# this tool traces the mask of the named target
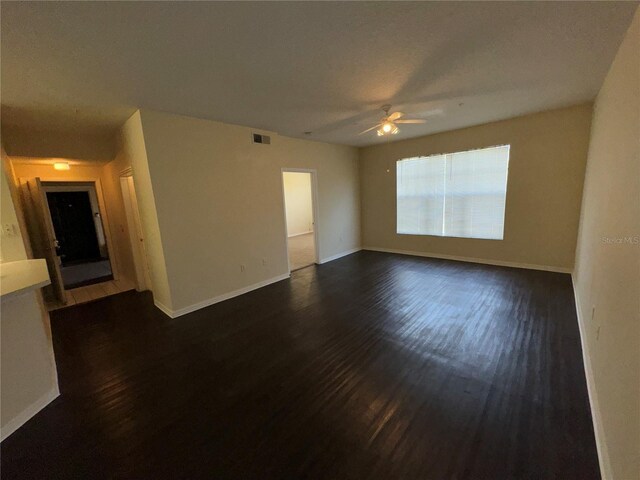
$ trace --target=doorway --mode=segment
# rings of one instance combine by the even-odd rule
[[[314,170],[292,169],[283,169],[282,174],[286,223],[287,251],[290,272],[317,263],[318,255],[316,201],[316,182]]]
[[[114,279],[101,212],[94,183],[73,183],[41,182],[46,199],[54,234],[54,245],[59,261],[64,289],[68,290],[83,286],[109,281]]]

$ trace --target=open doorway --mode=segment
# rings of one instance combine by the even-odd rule
[[[56,253],[59,259],[64,290],[113,280],[113,274],[102,217],[95,186],[93,182],[42,182],[42,188],[45,194],[51,222],[53,228]]]
[[[122,237],[118,232],[126,232],[124,210],[119,194],[118,180],[106,166],[99,166],[92,162],[74,161],[68,170],[60,171],[52,169],[53,159],[37,160],[17,158],[10,158],[13,181],[19,194],[19,200],[16,204],[25,220],[26,236],[33,258],[42,258],[46,260],[51,283],[41,289],[46,308],[50,311],[99,299],[107,296],[125,292],[134,288],[133,265]]]
[[[315,200],[316,200],[315,177],[315,171],[311,170],[291,169],[282,169],[286,223],[287,247],[289,270],[292,271],[309,266],[317,262],[317,236]]]

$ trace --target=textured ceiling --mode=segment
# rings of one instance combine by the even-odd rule
[[[426,116],[426,125],[405,125],[393,140],[453,129],[594,99],[638,4],[631,2],[506,2],[502,3],[424,2],[272,2],[130,2],[2,2],[1,37],[2,120],[4,124],[45,129],[104,131],[117,128],[138,107],[146,108],[260,128],[291,136],[359,146],[382,142],[375,134],[357,135],[382,114],[376,109],[386,103],[413,116]]]

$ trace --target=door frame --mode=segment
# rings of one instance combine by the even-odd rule
[[[88,192],[90,204],[93,213],[94,205],[97,209],[99,214],[99,220],[101,228],[101,232],[99,232],[96,225],[96,234],[99,248],[100,250],[100,235],[104,240],[104,247],[107,251],[107,258],[113,273],[114,256],[107,243],[107,238],[103,212],[104,210],[101,206],[98,197],[96,186],[94,182],[64,182],[64,184],[58,182],[42,181],[42,188],[45,194],[52,192],[64,193],[65,192]],[[97,219],[93,216],[94,225]],[[55,186],[50,184],[55,182]],[[77,185],[71,183],[78,183]]]
[[[304,168],[282,167],[280,175],[283,203],[284,230],[285,244],[285,250],[289,275],[291,272],[291,266],[289,258],[289,246],[286,207],[286,194],[284,184],[284,173],[309,173],[310,177],[312,204],[312,216],[314,239],[315,256],[314,263],[320,264],[319,219],[317,176],[317,169]]]
[[[137,199],[137,193],[133,184],[134,189],[132,192],[129,184],[129,180],[133,183],[133,172],[131,166],[121,171],[119,175],[119,183],[126,217],[129,240],[132,252],[136,285],[136,291],[152,290],[152,286],[144,242],[144,232],[142,226]]]
[[[101,182],[100,178],[86,176],[76,177],[72,179],[52,176],[38,177],[42,183],[57,183],[61,185],[67,185],[71,187],[78,184],[83,184],[92,183],[95,189],[103,227],[114,282],[120,278],[118,265],[119,257],[115,249],[111,233],[110,224]],[[50,215],[47,221],[51,222]]]

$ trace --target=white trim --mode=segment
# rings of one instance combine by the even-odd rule
[[[27,407],[21,412],[3,426],[0,432],[0,441],[3,441],[22,426],[56,398],[60,395],[57,384],[50,390]]]
[[[165,314],[171,318],[175,318],[173,310],[172,310],[154,298],[154,305]]]
[[[360,247],[359,247],[339,253],[332,256],[321,259],[318,263],[320,264],[324,264],[343,257],[357,252],[363,249]]]
[[[478,258],[459,256],[425,252],[410,251],[364,246],[362,249],[364,250],[398,254],[450,260],[491,265],[547,271],[562,273],[572,273],[572,268],[532,264]]]
[[[314,232],[314,230],[310,230],[308,231],[299,233],[288,235],[288,238],[290,238],[299,236],[309,234]]]
[[[586,327],[582,314],[574,275],[572,273],[572,284],[581,343],[584,367],[589,400],[597,450],[601,474],[603,480],[608,480],[613,478],[605,436],[595,384],[588,343],[585,335]]]
[[[175,318],[226,300],[249,292],[286,279],[290,277],[290,273],[285,273],[239,289],[220,295],[177,310],[170,309],[154,299],[154,305],[171,318]]]

